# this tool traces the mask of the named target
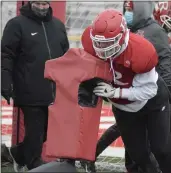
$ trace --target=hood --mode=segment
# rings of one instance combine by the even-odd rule
[[[29,1],[28,3],[20,8],[20,11],[21,15],[25,16],[34,20],[38,22],[39,23],[43,22],[41,21],[47,22],[51,20],[52,18],[52,16],[53,12],[51,7],[49,7],[49,10],[46,16],[42,18],[39,17],[35,15],[33,11],[31,9],[31,5]]]
[[[132,27],[130,28],[132,32],[132,29],[135,30],[150,24],[153,22],[156,22],[153,19],[153,17],[154,3],[153,1],[132,1],[133,3],[133,20]]]

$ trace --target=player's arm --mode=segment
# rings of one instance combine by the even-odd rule
[[[132,67],[132,72],[133,70],[136,74],[134,77],[132,85],[132,87],[128,88],[115,88],[111,85],[103,82],[104,83],[99,83],[98,86],[94,89],[94,93],[99,96],[104,97],[110,98],[127,99],[131,101],[141,101],[148,100],[154,97],[157,93],[158,85],[157,87],[158,74],[155,69],[156,63],[157,65],[157,57],[158,59],[156,52],[154,52],[154,53],[150,58],[147,56],[143,58],[141,56],[139,61],[136,60],[133,64]]]
[[[133,86],[129,88],[121,89],[121,98],[127,99],[131,101],[141,101],[148,100],[155,96],[157,93],[158,86],[157,85],[158,75],[154,67],[153,69],[148,72],[140,74],[136,74],[133,80]]]
[[[153,69],[146,73],[139,74],[135,75],[134,79],[133,80],[133,86],[129,88],[115,88],[111,85],[103,82],[99,83],[97,87],[94,89],[94,93],[99,96],[103,97],[112,98],[123,99],[127,99],[131,101],[141,101],[148,100],[154,97],[157,93],[158,86],[157,85],[158,75],[154,67]]]

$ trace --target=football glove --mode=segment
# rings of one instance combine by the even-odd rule
[[[115,88],[111,85],[107,83],[101,82],[99,82],[96,87],[95,87],[93,91],[95,95],[107,98],[120,98],[121,96],[121,89],[119,88]]]

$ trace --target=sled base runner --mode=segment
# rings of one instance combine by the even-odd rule
[[[78,172],[74,166],[66,162],[60,162],[55,161],[48,163],[38,167],[27,172],[64,172],[71,173],[72,171],[72,173],[76,172],[74,173]]]

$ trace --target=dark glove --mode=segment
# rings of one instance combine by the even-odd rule
[[[12,96],[13,91],[12,78],[9,72],[10,71],[2,70],[1,77],[1,94],[5,99],[7,102],[9,106],[10,102],[10,99]]]
[[[12,84],[11,87],[8,89],[7,90],[3,89],[2,88],[1,94],[5,99],[7,102],[9,106],[10,104],[10,98],[12,98],[12,92],[13,94],[12,89]]]

